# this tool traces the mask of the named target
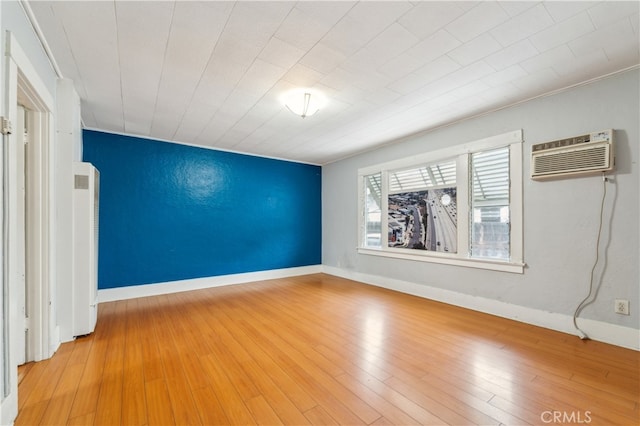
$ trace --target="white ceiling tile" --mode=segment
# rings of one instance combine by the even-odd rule
[[[260,97],[272,87],[276,84],[279,79],[285,74],[286,69],[277,66],[259,59],[256,59],[251,66],[242,77],[235,88],[247,92],[255,93],[256,97]]]
[[[299,63],[302,65],[315,70],[321,73],[325,74],[329,73],[342,64],[346,60],[346,56],[342,52],[335,50],[321,42],[314,46],[300,59]]]
[[[321,80],[325,75],[312,69],[304,66],[300,64],[297,64],[289,70],[283,77],[283,80],[290,83],[294,86],[303,87],[312,87]]]
[[[234,125],[232,128],[249,134],[252,134],[266,122],[268,121],[280,111],[281,107],[264,109],[258,106],[253,108]]]
[[[421,77],[425,83],[429,83],[463,68],[458,63],[447,56],[442,56],[435,60],[426,64],[422,67],[415,71],[415,74]]]
[[[121,82],[123,93],[123,107],[125,119],[125,132],[135,134],[150,134],[157,90],[160,82],[165,51],[169,34],[173,11],[173,3],[159,3],[145,4],[133,2],[121,2],[116,4],[116,14],[118,25],[119,56],[121,71]],[[144,20],[136,19],[143,13],[150,18]],[[147,34],[152,32],[156,35],[152,40],[148,40]]]
[[[423,60],[427,63],[447,53],[462,44],[460,41],[446,31],[445,30],[441,30],[430,36],[407,51],[407,53]]]
[[[421,103],[425,98],[430,100],[441,96],[455,89],[466,85],[493,73],[495,70],[483,61],[478,61],[463,68],[453,71],[408,95],[406,100],[415,105]]]
[[[306,51],[298,48],[275,37],[272,37],[267,44],[262,50],[259,55],[258,58],[275,65],[288,69],[293,66],[305,55]]]
[[[518,97],[518,89],[511,83],[505,83],[498,86],[494,86],[484,92],[477,95],[480,98],[484,99],[486,103],[493,108],[510,104],[517,101]]]
[[[545,68],[527,76],[517,79],[512,82],[515,86],[526,93],[535,94],[545,93],[563,86],[557,73],[551,68]]]
[[[379,72],[387,76],[392,80],[396,80],[407,75],[425,64],[425,60],[416,55],[411,55],[407,51],[384,64],[378,68]]]
[[[108,125],[112,126],[113,131],[120,133],[124,133],[124,122],[121,109],[114,108],[112,102],[108,102],[108,103],[100,105],[95,104],[91,107],[97,118],[97,123],[98,128],[104,128],[104,126]]]
[[[57,3],[45,2],[34,2],[30,4],[33,11],[38,17],[38,22],[42,31],[46,32],[49,45],[57,62],[66,65],[63,76],[74,81],[74,85],[78,93],[82,99],[87,99],[86,89],[80,73],[78,69],[62,22],[54,12],[54,7]],[[88,110],[83,109],[83,113]]]
[[[629,17],[629,20],[632,26],[633,30],[636,35],[640,34],[640,14],[636,14]]]
[[[532,36],[529,39],[533,45],[541,52],[548,50],[569,42],[594,30],[595,29],[589,16],[585,11],[580,14],[559,23]]]
[[[595,5],[587,10],[587,11],[597,29],[601,28],[622,20],[622,19],[633,15],[637,16],[640,10],[640,2],[636,1],[610,2],[605,1]]]
[[[464,42],[468,41],[506,21],[509,17],[505,11],[501,8],[497,2],[482,2],[449,24],[444,28],[455,37]]]
[[[226,120],[232,120],[234,117],[233,124],[238,120],[259,101],[260,95],[253,92],[249,92],[235,89],[228,97],[223,105],[218,111],[216,115],[220,114],[224,114]]]
[[[485,61],[497,70],[501,70],[511,66],[539,54],[539,51],[533,46],[529,40],[523,40],[512,45],[487,57]]]
[[[593,1],[546,1],[542,3],[552,17],[555,22],[560,22],[577,15],[589,8],[594,6],[597,3]]]
[[[607,50],[612,49],[626,49],[628,48],[637,50],[640,45],[640,40],[635,33],[628,19],[625,18],[620,21],[601,28],[569,43],[571,50],[578,56],[587,54],[596,50],[603,49]]]
[[[173,140],[174,135],[179,124],[180,118],[182,115],[182,111],[173,111],[169,109],[161,109],[154,112],[154,119],[152,126],[151,133],[155,139],[167,140]]]
[[[384,63],[417,44],[420,40],[410,32],[397,23],[392,24],[370,42],[365,47],[381,57],[385,59],[380,62]]]
[[[260,48],[264,47],[280,26],[284,24],[283,20],[287,17],[292,10],[294,3],[290,2],[277,2],[273,1],[255,2],[246,2],[242,1],[236,2],[209,2],[205,1],[195,3],[210,4],[214,4],[219,3],[226,7],[226,5],[232,6],[232,12],[225,24],[224,31],[227,36],[231,38],[237,39],[256,46]],[[205,18],[211,14],[204,14]]]
[[[236,150],[237,145],[243,140],[250,135],[250,132],[240,129],[236,129],[235,127],[230,129],[222,135],[218,142],[219,145],[224,148]]]
[[[218,110],[218,107],[209,105],[210,104],[193,101],[189,106],[175,134],[175,139],[181,141],[188,143],[194,143],[202,131],[206,123],[208,123]]]
[[[530,36],[554,24],[553,20],[542,3],[536,6],[513,18],[490,31],[491,35],[500,43],[504,46],[509,46]]]
[[[500,71],[495,72],[483,78],[482,81],[492,87],[501,86],[516,79],[524,77],[529,74],[519,65],[513,65]]]
[[[461,2],[427,1],[427,2],[418,2],[414,8],[399,19],[398,23],[410,31],[421,39],[423,39],[437,31],[465,13],[465,8],[463,8]]]
[[[363,47],[378,34],[380,33],[381,29],[373,25],[357,20],[351,16],[347,15],[334,26],[330,30],[322,39],[322,43],[329,47],[346,55],[352,55]]]
[[[359,2],[353,1],[334,1],[330,2],[318,1],[303,1],[296,3],[295,7],[303,12],[307,15],[315,17],[314,19],[330,27],[334,26],[338,22]]]
[[[373,92],[365,98],[366,101],[376,105],[386,105],[393,102],[398,99],[401,95],[400,93],[384,88],[379,88]]]
[[[351,56],[341,64],[342,68],[356,72],[367,72],[371,69],[376,69],[383,65],[388,59],[378,56],[374,51],[364,48]]]
[[[575,59],[574,55],[567,45],[563,45],[544,52],[536,56],[521,62],[520,64],[528,73],[534,73],[543,69],[552,67],[569,62]]]
[[[206,125],[200,135],[196,139],[196,143],[202,145],[211,145],[215,146],[216,142],[223,136],[238,119],[237,114],[227,114],[224,110],[219,110],[214,117],[211,118]]]
[[[151,127],[152,133],[161,132],[163,138],[172,138],[177,130],[199,83],[220,37],[231,8],[228,4],[193,2],[177,2],[175,7],[170,34],[166,49],[161,80],[158,86],[156,104],[164,105],[166,112],[160,116],[157,107]]]
[[[574,57],[569,61],[560,62],[553,66],[554,71],[560,76],[564,76],[578,73],[583,74],[587,79],[589,75],[593,76],[594,72],[604,65],[606,66],[608,59],[604,51],[600,50],[596,50],[584,55]]]
[[[122,105],[116,22],[114,4],[110,3],[99,3],[95,4],[81,3],[54,3],[54,13],[60,17],[79,75],[82,75],[87,98],[101,101],[89,102],[90,108],[96,116],[98,124],[111,122],[103,117],[98,118],[103,112],[115,120],[112,124],[122,131],[124,127]],[[102,48],[96,50],[92,44],[86,43],[86,39],[90,39]],[[106,99],[112,105],[106,108]]]
[[[636,43],[626,42],[606,47],[603,49],[609,61],[609,68],[610,72],[622,69],[626,69],[633,66],[637,67],[640,62],[640,50]]]
[[[323,38],[333,25],[333,24],[316,20],[312,12],[303,10],[299,8],[293,8],[278,29],[275,36],[288,43],[302,49],[307,50],[311,48]]]
[[[448,52],[447,55],[461,65],[464,66],[483,58],[501,49],[501,46],[490,34],[485,33]]]
[[[245,64],[240,64],[229,61],[211,61],[199,81],[192,99],[198,102],[206,103],[213,106],[220,106],[226,97],[231,93],[242,77],[246,72],[248,68]]]
[[[411,74],[388,85],[388,88],[402,94],[407,94],[413,92],[422,87],[461,68],[459,64],[447,56],[443,56],[428,64]]]
[[[540,3],[536,1],[500,1],[499,3],[500,5],[510,17],[515,17],[521,14],[527,10],[538,5]]]
[[[406,13],[412,10],[413,6],[410,2],[404,1],[380,1],[364,2],[360,1],[349,11],[348,16],[352,17],[356,20],[375,28],[383,29],[397,20]]]
[[[339,91],[347,91],[353,88],[363,90],[360,93],[375,91],[386,86],[389,80],[388,78],[375,72],[363,73],[356,73],[342,68],[338,68],[332,72],[326,75],[321,81],[322,84],[330,87]]]
[[[103,124],[103,127],[98,127],[98,123],[94,113],[92,107],[91,103],[87,101],[88,97],[82,97],[81,100],[81,115],[83,126],[93,129],[104,129],[102,130],[110,129],[110,123]]]
[[[489,89],[491,87],[481,80],[479,80],[460,87],[451,91],[446,94],[454,99],[467,100],[473,96],[484,91]]]

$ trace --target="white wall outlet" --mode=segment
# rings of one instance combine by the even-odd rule
[[[630,315],[629,310],[629,301],[624,299],[617,299],[615,300],[614,311],[616,313],[626,315]]]

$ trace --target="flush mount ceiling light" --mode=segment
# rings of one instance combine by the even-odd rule
[[[301,88],[299,89],[295,89],[285,93],[282,97],[282,102],[291,112],[304,118],[312,115],[319,111],[327,103],[325,96],[317,90]]]

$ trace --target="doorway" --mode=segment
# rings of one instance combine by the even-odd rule
[[[14,128],[3,136],[2,157],[2,215],[3,223],[1,238],[3,242],[2,283],[2,354],[0,410],[0,424],[12,424],[17,414],[17,366],[20,361],[45,359],[50,357],[58,346],[58,340],[49,325],[55,325],[55,301],[51,297],[54,284],[54,252],[52,248],[54,227],[55,207],[53,196],[53,158],[51,145],[54,139],[52,128],[55,104],[53,95],[41,79],[32,63],[11,32],[7,32],[6,36],[4,113]],[[25,152],[24,129],[18,137],[16,130],[18,126],[27,129],[29,142]],[[29,315],[28,332],[25,332],[25,314]],[[19,157],[25,158],[24,164],[19,164]]]

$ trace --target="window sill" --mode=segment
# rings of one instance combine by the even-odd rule
[[[524,274],[525,263],[519,263],[499,261],[487,259],[476,259],[455,257],[442,253],[417,254],[403,253],[396,251],[368,248],[357,248],[359,254],[387,257],[415,261],[443,264],[449,265],[491,270],[511,273]]]

